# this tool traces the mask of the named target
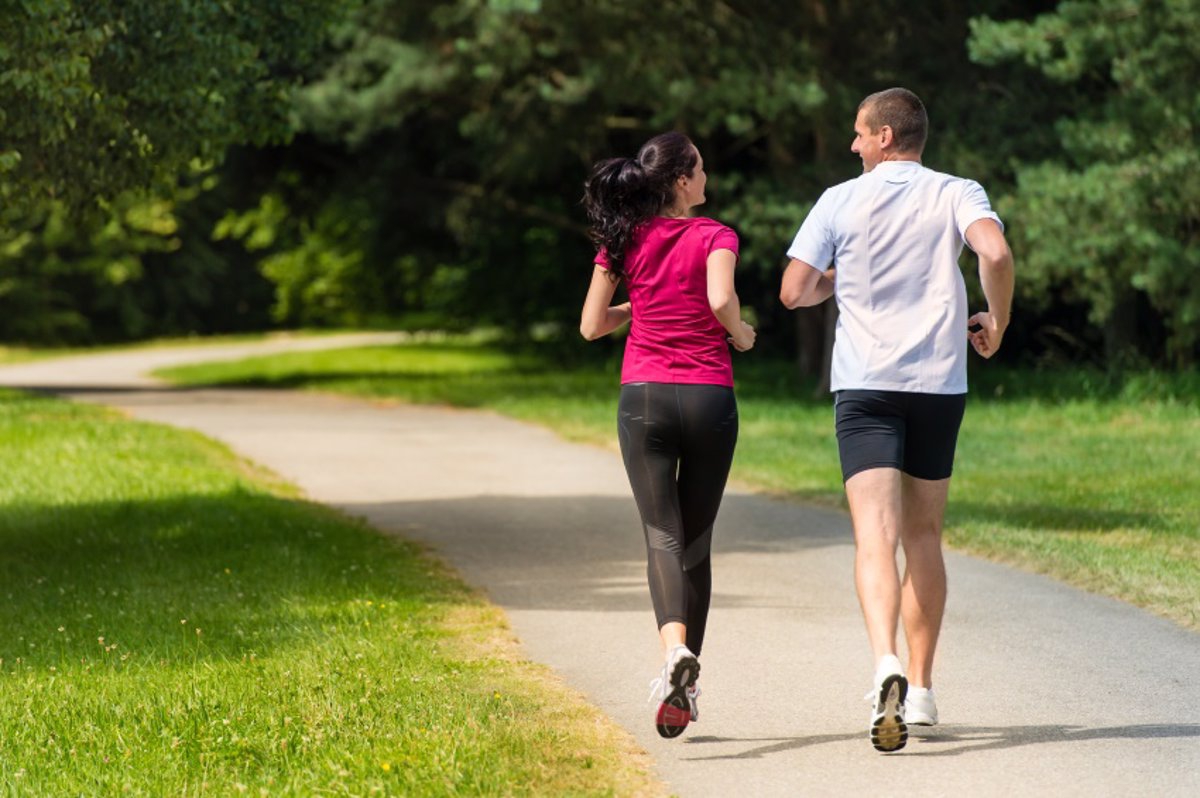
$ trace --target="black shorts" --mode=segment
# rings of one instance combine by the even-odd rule
[[[958,433],[965,409],[966,394],[948,395],[869,390],[842,390],[835,394],[836,431],[844,481],[864,470],[882,467],[895,468],[918,479],[941,480],[951,476]]]

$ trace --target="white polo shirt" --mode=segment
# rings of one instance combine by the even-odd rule
[[[938,394],[959,394],[967,392],[967,296],[958,260],[965,241],[965,231],[973,222],[986,218],[999,222],[982,187],[977,182],[929,170],[916,161],[882,161],[869,173],[826,190],[802,224],[787,254],[822,271],[835,268],[835,297],[840,311],[833,350],[831,390],[866,389]]]

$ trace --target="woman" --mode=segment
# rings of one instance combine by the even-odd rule
[[[690,209],[703,203],[706,177],[698,150],[685,135],[671,131],[649,140],[634,158],[613,158],[597,164],[585,186],[585,203],[598,253],[581,317],[581,333],[588,341],[606,335],[632,319],[623,362],[617,424],[622,455],[646,535],[649,585],[665,657],[662,674],[653,684],[652,699],[657,698],[656,727],[662,737],[676,737],[698,716],[696,681],[711,592],[710,542],[734,451],[738,422],[729,345],[742,352],[754,346],[756,331],[742,320],[733,281],[739,242],[733,230],[711,219],[687,215]],[[623,278],[631,301],[612,306],[616,286]]]

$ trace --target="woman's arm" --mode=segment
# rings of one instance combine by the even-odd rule
[[[717,320],[726,330],[734,347],[740,351],[746,351],[753,347],[757,335],[752,327],[740,319],[740,304],[734,285],[734,271],[736,264],[736,255],[729,249],[715,249],[707,258],[707,291],[710,307]]]
[[[608,271],[597,265],[594,268],[592,280],[581,312],[580,333],[585,339],[590,341],[610,333],[630,320],[631,316],[630,303],[610,306],[619,279],[612,276]]]

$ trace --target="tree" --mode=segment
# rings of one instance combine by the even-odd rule
[[[744,236],[740,281],[765,326],[787,334],[792,322],[777,309],[778,271],[786,244],[821,188],[856,173],[847,135],[857,101],[867,92],[905,81],[925,95],[936,86],[942,118],[976,119],[978,72],[965,57],[967,17],[960,4],[891,2],[852,8],[846,3],[804,2],[785,7],[775,3],[698,0],[660,5],[620,0],[581,3],[460,0],[435,4],[373,0],[342,28],[327,70],[300,95],[300,118],[326,158],[340,165],[335,176],[321,164],[322,202],[349,207],[366,195],[376,218],[367,225],[332,225],[327,211],[311,206],[312,144],[302,143],[309,163],[293,162],[278,193],[286,210],[276,250],[296,252],[290,276],[321,268],[311,254],[318,237],[342,251],[363,251],[366,267],[382,275],[382,294],[397,313],[435,307],[469,319],[525,329],[542,321],[571,328],[591,252],[578,202],[583,178],[594,161],[616,153],[631,154],[642,140],[663,129],[684,129],[702,146],[712,179],[708,213],[729,218]],[[815,374],[825,326],[819,314],[801,329],[803,343],[816,341],[817,353],[804,361]],[[343,297],[356,290],[339,262],[330,262],[330,289]],[[947,137],[944,152],[963,152]],[[1006,10],[1014,4],[995,2],[984,8]],[[225,230],[253,230],[231,222]]]
[[[1200,285],[1195,278],[1200,266],[1200,157],[1196,79],[1200,74],[1200,0],[1141,2],[1129,0],[1068,1],[1030,21],[973,20],[970,45],[972,57],[984,64],[1019,62],[1056,84],[1060,111],[1054,127],[1059,143],[1057,151],[1031,154],[1016,170],[1017,187],[1001,208],[1010,218],[1023,281],[1045,299],[1055,292],[1087,303],[1092,321],[1104,326],[1107,360],[1117,366],[1147,352],[1143,338],[1156,313],[1165,325],[1167,356],[1177,368],[1194,364],[1200,339]]]
[[[184,301],[179,292],[146,290],[145,259],[178,248],[176,201],[192,196],[205,171],[220,162],[232,144],[282,142],[292,133],[293,92],[330,25],[347,5],[339,0],[242,0],[139,3],[111,0],[0,0],[6,30],[0,45],[0,263],[0,335],[31,340],[89,340],[96,320],[104,316],[111,335],[137,335],[162,329],[153,316],[171,317],[179,308],[146,308],[139,294]],[[214,291],[192,290],[192,301]]]
[[[93,206],[130,189],[168,189],[191,162],[217,162],[232,143],[264,143],[285,139],[290,131],[291,93],[309,53],[318,45],[334,12],[342,5],[335,0],[230,0],[224,3],[201,0],[143,3],[106,0],[5,0],[0,5],[7,31],[0,45],[0,121],[6,134],[0,158],[0,189],[6,206],[38,209],[45,200],[59,200],[72,209]]]

